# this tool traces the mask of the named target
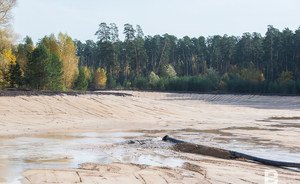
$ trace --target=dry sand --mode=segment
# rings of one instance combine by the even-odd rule
[[[276,146],[299,153],[300,147],[300,97],[294,97],[235,95],[216,95],[161,93],[139,92],[125,91],[133,96],[95,95],[89,95],[69,96],[65,95],[49,96],[30,96],[0,97],[0,137],[4,139],[11,137],[34,136],[49,134],[63,134],[77,132],[142,132],[154,137],[161,137],[167,134],[199,143],[207,144],[216,138],[199,140],[195,138],[199,132],[217,136],[220,141],[227,141],[232,138],[252,144]],[[84,164],[78,169],[63,168],[59,169],[35,169],[24,172],[23,183],[166,183],[264,183],[264,170],[269,169],[276,169],[279,174],[279,183],[300,183],[300,177],[299,172],[265,166],[253,163],[238,161],[223,160],[205,156],[182,153],[176,153],[178,157],[185,158],[186,162],[180,167],[175,168],[118,163],[114,163],[105,165],[96,163]]]

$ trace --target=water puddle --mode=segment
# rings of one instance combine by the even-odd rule
[[[163,166],[176,167],[180,166],[184,163],[182,160],[174,158],[164,157],[158,154],[154,155],[144,154],[136,148],[132,149],[125,148],[122,144],[118,146],[114,146],[124,142],[133,137],[138,138],[144,135],[143,133],[131,133],[121,132],[119,133],[77,133],[65,135],[44,135],[32,137],[21,137],[9,139],[4,139],[0,140],[0,182],[9,183],[19,183],[23,172],[28,169],[37,169],[74,168],[78,168],[80,164],[89,162],[106,164],[116,162],[142,164],[156,166]],[[104,146],[108,149],[103,149]]]

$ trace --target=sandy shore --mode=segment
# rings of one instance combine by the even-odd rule
[[[0,97],[0,138],[5,139],[26,136],[35,136],[53,134],[64,134],[77,132],[141,132],[150,137],[161,137],[167,134],[193,142],[217,146],[221,144],[226,147],[227,142],[233,139],[254,145],[260,145],[283,148],[299,154],[300,146],[300,97],[257,96],[182,94],[139,92],[124,91],[133,96],[95,95],[91,94],[74,96],[63,95],[49,96],[28,96]],[[174,153],[177,157],[184,158],[185,162],[182,166],[174,168],[169,167],[140,165],[127,163],[120,163],[102,164],[96,163],[84,164],[78,169],[63,168],[55,169],[32,169],[24,172],[23,183],[163,183],[264,183],[265,170],[275,169],[279,174],[279,183],[300,183],[300,176],[298,172],[270,167],[248,162],[224,160],[198,155],[182,153]],[[152,149],[143,149],[148,154]],[[198,135],[201,135],[203,139],[199,139]]]

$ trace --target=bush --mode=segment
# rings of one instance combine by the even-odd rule
[[[209,69],[208,69],[204,76],[204,77],[212,83],[214,89],[217,89],[218,86],[220,81],[220,76],[219,74],[215,69],[211,68]]]
[[[215,81],[210,79],[210,78],[203,76],[195,76],[191,77],[179,77],[174,79],[170,79],[165,82],[164,84],[166,89],[172,91],[189,91],[206,92],[213,91],[217,89],[218,83],[220,81]]]
[[[155,85],[154,87],[153,85],[153,89],[162,91],[166,90],[167,81],[169,81],[163,78],[159,80]]]
[[[144,77],[136,77],[133,82],[133,87],[137,87],[135,88],[143,90],[148,89],[149,84],[148,83],[148,79]]]
[[[257,87],[257,83],[254,82],[249,80],[241,79],[233,79],[228,81],[227,82],[227,86],[226,90],[229,92],[242,93],[247,93],[254,92]]]
[[[132,83],[130,81],[126,80],[123,82],[123,86],[126,88],[131,88],[132,87]]]
[[[280,89],[280,93],[287,94],[295,94],[297,92],[296,85],[295,81],[291,80],[292,81],[287,81],[283,83],[279,83]]]
[[[206,73],[202,75],[198,76],[188,76],[169,78],[171,77],[165,77],[161,78],[153,72],[150,73],[148,77],[139,77],[135,78],[132,84],[128,81],[124,83],[125,88],[135,87],[135,88],[144,90],[149,89],[161,91],[167,90],[168,91],[181,91],[204,92],[211,92],[218,91],[234,93],[257,93],[262,94],[266,93],[291,94],[300,94],[300,81],[294,81],[290,74],[291,73],[283,73],[278,80],[271,82],[264,79],[263,73],[258,70],[238,70],[233,72],[225,73],[221,78],[219,75],[214,69],[208,69]]]
[[[151,87],[155,87],[157,83],[160,79],[158,75],[157,75],[152,71],[149,75],[149,85],[150,83]]]

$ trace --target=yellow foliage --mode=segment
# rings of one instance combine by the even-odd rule
[[[10,70],[11,66],[15,65],[16,63],[16,56],[13,54],[11,49],[5,49],[0,55],[0,87],[7,87],[9,84]]]
[[[58,37],[59,38],[60,52],[60,57],[63,63],[64,73],[64,79],[65,87],[69,89],[70,88],[72,88],[78,74],[78,63],[79,59],[76,54],[76,47],[71,37],[66,34],[64,34],[60,33]]]
[[[16,56],[13,54],[11,49],[4,51],[3,54],[4,59],[7,59],[9,62],[9,64],[14,65],[16,64]]]
[[[259,82],[261,82],[265,81],[264,73],[261,72],[259,75],[259,79],[258,77]]]
[[[16,61],[16,59],[12,52],[11,48],[13,39],[13,35],[11,33],[12,31],[8,29],[0,29],[0,88],[5,87],[7,87],[9,84],[9,80],[8,82],[9,76],[9,71],[12,63],[13,65]]]
[[[95,79],[94,77],[95,81],[94,80],[95,84],[95,87],[98,89],[105,88],[107,80],[107,78],[106,71],[102,68],[98,68],[95,72]]]
[[[61,50],[58,42],[54,34],[49,35],[51,36],[45,36],[42,40],[43,44],[49,49],[50,53],[54,54],[58,56],[62,55],[61,54]]]
[[[58,40],[53,34],[48,37],[44,37],[42,41],[46,46],[49,49],[50,53],[54,54],[58,56],[63,65],[63,77],[64,85],[67,89],[71,89],[73,86],[77,76],[78,76],[79,71],[78,70],[78,63],[79,59],[76,54],[76,46],[71,37],[66,34],[59,33],[58,38]]]
[[[83,68],[84,74],[87,80],[90,80],[92,76],[91,69],[87,68],[89,67],[84,66]]]

